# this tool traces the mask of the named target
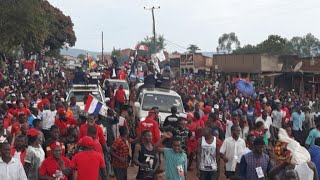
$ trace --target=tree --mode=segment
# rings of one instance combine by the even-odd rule
[[[320,55],[320,41],[315,36],[310,33],[307,34],[307,35],[303,37],[299,37],[297,36],[292,38],[288,43],[288,50],[290,54],[297,55],[301,57],[305,57],[316,56]]]
[[[187,49],[189,53],[195,53],[200,50],[202,50],[196,45],[192,44],[191,43]]]
[[[242,47],[240,47],[232,52],[234,54],[248,54],[259,53],[259,51],[256,46],[248,44],[249,45],[246,45]]]
[[[140,44],[144,45],[148,47],[148,54],[152,54],[160,51],[161,50],[165,49],[166,43],[165,45],[165,40],[163,35],[159,35],[156,40],[156,48],[153,40],[153,37],[149,37],[147,36],[144,40],[140,42]]]
[[[59,50],[63,47],[67,47],[74,46],[76,39],[73,29],[73,24],[70,17],[66,16],[58,9],[52,6],[48,1],[40,0],[21,0],[17,1],[9,0],[1,0],[0,5],[0,51],[4,53],[9,54],[16,50],[23,52],[23,56],[27,58],[34,54],[39,54],[44,49],[49,47],[50,51],[46,54],[55,56],[59,55]]]
[[[47,20],[48,17],[44,10],[41,7],[41,1],[37,0],[21,0],[17,1],[7,0],[2,0],[0,3],[0,46],[1,51],[6,53],[10,53],[13,49],[21,47],[25,57],[29,57],[34,54],[38,53],[42,48],[48,34],[49,33],[48,28],[49,24]]]
[[[120,49],[115,49],[113,46],[113,49],[111,53],[111,56],[114,56],[118,58],[121,56],[121,49],[119,48]]]
[[[226,34],[226,33],[221,36],[218,41],[218,45],[219,44],[217,48],[217,52],[220,52],[230,54],[234,49],[238,49],[240,46],[240,42],[234,32],[230,32],[232,33]]]
[[[278,55],[284,54],[288,54],[288,50],[287,45],[288,42],[287,39],[280,37],[282,36],[276,35],[270,35],[269,34],[268,39],[257,45],[258,52],[261,53],[277,54]]]
[[[59,9],[53,6],[47,1],[42,1],[41,7],[44,9],[48,16],[49,26],[49,33],[46,39],[44,46],[46,47],[50,47],[50,50],[54,50],[58,49],[71,47],[75,45],[76,39],[75,33],[73,29],[74,24],[69,16],[65,16]]]

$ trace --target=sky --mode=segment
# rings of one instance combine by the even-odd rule
[[[114,48],[134,48],[136,44],[147,36],[152,36],[152,20],[151,11],[143,9],[145,7],[160,6],[160,9],[155,9],[156,29],[156,33],[165,37],[167,46],[166,49],[170,52],[176,51],[181,52],[187,52],[186,48],[191,44],[195,44],[204,52],[214,52],[218,44],[218,38],[224,33],[235,32],[242,45],[249,44],[256,44],[268,38],[268,35],[275,34],[290,39],[294,36],[303,36],[310,32],[320,39],[320,24],[318,23],[320,18],[320,0],[205,0],[48,0],[52,5],[62,10],[64,14],[70,16],[74,24],[74,28],[77,38],[75,48],[83,49],[97,52],[101,51],[101,32],[104,31],[104,48],[106,52],[110,52]]]

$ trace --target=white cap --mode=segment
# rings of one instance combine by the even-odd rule
[[[219,109],[219,106],[220,105],[216,104],[212,107],[215,109]]]

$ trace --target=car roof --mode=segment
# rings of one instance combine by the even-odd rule
[[[144,93],[158,94],[169,95],[176,96],[180,97],[180,95],[174,91],[172,90],[160,88],[145,88],[143,89],[142,89],[141,93],[146,94]]]
[[[125,80],[115,79],[107,79],[104,81],[108,80],[110,82],[124,82],[129,83]]]
[[[85,91],[89,91],[87,92],[94,91],[98,91],[100,90],[100,86],[98,85],[91,84],[87,85],[78,84],[74,85],[73,85],[71,89],[71,91],[79,91],[77,92]]]

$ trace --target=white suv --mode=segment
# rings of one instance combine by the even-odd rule
[[[70,98],[74,96],[75,96],[77,100],[76,104],[79,105],[81,110],[84,110],[84,97],[90,94],[92,95],[105,105],[105,98],[104,93],[100,85],[92,84],[86,85],[80,84],[76,84],[72,86],[71,90],[70,90],[66,100],[69,104],[70,102]]]
[[[137,116],[140,120],[144,120],[144,118],[148,115],[148,111],[153,107],[158,107],[159,111],[160,125],[162,125],[164,121],[167,116],[171,115],[171,108],[172,106],[176,106],[179,114],[184,112],[183,104],[181,98],[179,94],[172,90],[157,88],[146,88],[141,90],[140,94],[139,94],[137,102],[134,103],[134,109]]]

